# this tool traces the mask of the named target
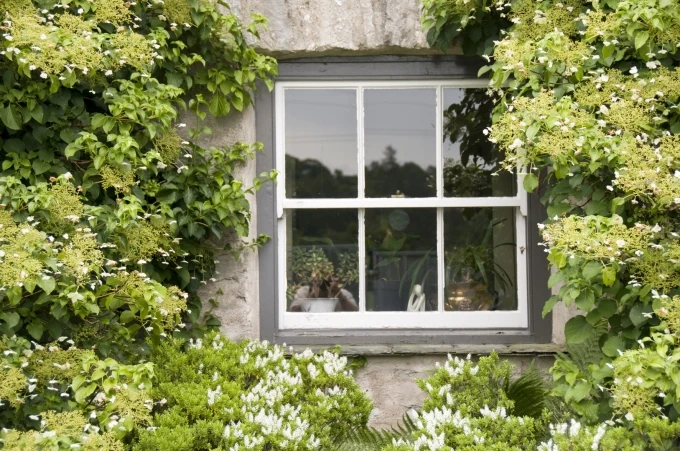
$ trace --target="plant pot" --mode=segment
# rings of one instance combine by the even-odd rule
[[[336,310],[338,303],[338,298],[308,298],[301,306],[301,311],[311,313],[325,313],[337,311]]]
[[[448,311],[476,311],[491,310],[493,307],[494,299],[492,294],[487,291],[485,285],[477,282],[461,282],[459,283],[449,283],[446,290],[445,309]]]

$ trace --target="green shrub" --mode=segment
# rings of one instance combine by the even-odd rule
[[[214,449],[299,450],[332,449],[331,444],[354,428],[366,424],[372,405],[354,381],[346,359],[328,351],[316,355],[309,350],[286,357],[286,349],[263,342],[234,343],[216,334],[210,334],[203,339],[191,340],[186,348],[179,342],[163,344],[155,350],[152,359],[156,366],[156,384],[152,393],[154,399],[162,401],[163,407],[158,407],[153,419],[153,427],[141,432],[134,446],[134,450],[210,450]]]
[[[680,402],[677,371],[673,369],[679,337],[668,314],[680,308],[680,80],[680,4],[674,0],[513,0],[492,5],[484,0],[423,0],[423,21],[430,43],[446,49],[457,35],[465,52],[482,56],[489,64],[478,73],[490,75],[490,93],[496,101],[492,126],[484,132],[506,154],[505,169],[521,174],[526,191],[540,191],[549,219],[540,226],[550,264],[555,270],[548,283],[555,291],[542,310],[547,315],[558,302],[578,307],[580,313],[566,323],[565,334],[570,354],[560,356],[552,370],[555,394],[563,398],[585,423],[596,426],[612,418],[626,422],[645,416],[680,418]]]
[[[513,415],[514,403],[508,396],[507,392],[512,366],[506,361],[500,363],[497,354],[493,353],[487,357],[481,357],[478,362],[451,357],[426,380],[418,381],[428,396],[424,403],[422,412],[411,418],[416,428],[409,437],[395,439],[393,445],[385,447],[385,451],[430,450],[450,450],[481,451],[485,450],[504,451],[521,451],[535,448],[545,433],[550,416],[547,410],[536,417]],[[544,398],[537,396],[535,403],[542,403]]]
[[[521,416],[515,406],[520,404],[553,405],[539,384],[527,382],[529,373],[508,384],[512,367],[507,361],[500,362],[496,354],[475,361],[451,358],[429,378],[418,383],[429,396],[424,402],[423,411],[410,417],[406,424],[410,432],[397,437],[395,433],[379,434],[369,429],[362,434],[354,434],[356,446],[346,445],[343,450],[364,450],[358,445],[373,443],[376,449],[388,439],[392,444],[382,445],[383,451],[488,451],[656,451],[677,449],[676,438],[680,432],[680,424],[667,419],[641,416],[635,419],[629,413],[625,421],[610,421],[593,425],[582,424],[579,420],[568,418],[569,412],[545,408],[531,416]]]
[[[276,173],[263,174],[245,183],[234,176],[237,167],[252,158],[261,145],[241,143],[219,147],[201,146],[201,137],[211,133],[200,121],[209,113],[217,117],[249,107],[257,80],[269,85],[278,68],[274,59],[257,53],[246,40],[247,34],[256,37],[265,19],[254,14],[251,24],[243,24],[221,0],[70,0],[62,2],[43,0],[12,0],[0,2],[0,292],[0,421],[4,448],[67,449],[80,445],[90,449],[119,449],[137,427],[145,427],[150,417],[153,364],[146,361],[152,347],[168,336],[198,336],[218,321],[202,312],[197,290],[215,276],[215,240],[231,235],[233,255],[264,241],[264,236],[249,242],[250,208],[247,198]],[[180,114],[194,122],[195,128],[187,128]],[[63,422],[80,426],[61,428]]]

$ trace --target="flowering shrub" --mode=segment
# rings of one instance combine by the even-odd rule
[[[153,363],[122,364],[113,359],[99,359],[93,351],[75,348],[73,340],[63,337],[44,346],[17,337],[11,338],[4,337],[0,343],[0,372],[2,383],[0,387],[0,423],[4,426],[0,436],[6,449],[68,449],[72,445],[80,444],[86,449],[123,449],[121,439],[136,427],[148,424],[153,403],[149,395],[154,375]],[[25,428],[35,431],[21,431]]]
[[[202,450],[221,449],[234,451],[243,449],[266,450],[307,450],[330,449],[334,441],[356,427],[366,424],[372,405],[354,381],[345,357],[327,351],[316,355],[309,350],[286,357],[286,349],[263,342],[248,342],[236,343],[226,340],[218,334],[209,334],[204,339],[190,340],[185,352],[180,343],[163,344],[153,353],[152,360],[156,365],[157,384],[152,392],[154,399],[162,399],[162,407],[157,408],[150,427],[140,433],[135,450]]]
[[[250,214],[247,198],[276,173],[263,174],[247,184],[233,175],[238,166],[252,158],[261,145],[239,143],[223,147],[204,147],[200,139],[211,132],[200,122],[208,113],[219,116],[248,107],[258,79],[270,86],[277,69],[274,59],[258,54],[245,40],[248,33],[256,37],[264,19],[255,15],[251,24],[240,23],[225,3],[199,0],[64,0],[6,0],[0,8],[0,156],[0,330],[0,423],[4,448],[57,449],[120,449],[134,434],[134,426],[147,426],[153,404],[149,393],[154,379],[153,364],[145,361],[151,348],[167,337],[200,335],[207,323],[215,324],[209,315],[201,322],[197,289],[216,275],[213,240],[231,236],[233,254],[262,242],[266,236],[248,242]],[[183,114],[197,117],[196,128],[188,129],[179,116]]]
[[[678,400],[671,367],[677,347],[677,334],[673,327],[680,287],[678,234],[680,195],[680,114],[677,107],[680,96],[680,5],[672,0],[537,1],[519,0],[489,4],[480,0],[424,0],[424,19],[431,43],[446,47],[454,34],[461,34],[464,50],[484,57],[490,63],[479,72],[492,74],[489,93],[497,100],[492,126],[484,133],[506,153],[505,169],[523,172],[523,185],[530,192],[540,187],[550,220],[541,226],[550,264],[557,270],[548,283],[558,291],[544,306],[545,315],[559,302],[574,303],[582,312],[566,323],[565,332],[571,355],[558,357],[552,372],[555,383],[554,393],[562,397],[587,422],[595,425],[587,437],[597,435],[598,422],[617,418],[634,430],[639,417],[678,418]],[[554,442],[565,439],[560,431]]]
[[[418,383],[428,396],[424,403],[422,412],[412,415],[413,431],[406,436],[392,439],[392,444],[381,448],[387,451],[423,451],[427,450],[472,451],[492,450],[505,451],[613,451],[618,450],[637,451],[674,449],[674,440],[680,431],[680,423],[671,422],[667,419],[644,417],[632,418],[624,424],[620,421],[610,421],[590,426],[573,419],[567,419],[568,412],[554,408],[543,408],[542,412],[531,416],[521,415],[511,395],[512,388],[508,384],[512,367],[508,362],[500,362],[496,353],[486,357],[481,357],[478,362],[449,357],[443,366],[439,366],[431,377]],[[525,391],[513,394],[524,401],[538,403],[543,400],[533,392]]]
[[[517,451],[535,448],[544,432],[549,418],[547,410],[537,418],[513,415],[514,403],[507,397],[506,386],[512,366],[507,362],[499,363],[499,357],[494,353],[487,357],[481,357],[478,362],[451,357],[426,380],[419,381],[419,385],[428,395],[423,406],[423,411],[413,418],[416,428],[411,437],[398,439],[385,449],[389,451],[424,450],[494,450]]]

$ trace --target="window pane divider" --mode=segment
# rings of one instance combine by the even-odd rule
[[[364,168],[365,162],[364,133],[364,111],[363,88],[360,84],[357,88],[357,131],[358,159],[358,171],[357,175],[358,185],[358,198],[363,200],[365,191],[365,172]],[[359,282],[359,312],[364,313],[366,310],[367,297],[366,299],[366,255],[365,232],[365,209],[359,207],[358,212],[358,248]]]
[[[344,198],[338,199],[325,198],[321,199],[286,199],[282,200],[283,209],[294,209],[349,208],[353,209],[358,208],[459,208],[482,207],[515,207],[519,208],[523,205],[521,195],[511,197],[486,197],[472,198],[468,197],[452,198],[380,198],[348,199]]]
[[[436,212],[437,230],[437,246],[436,250],[437,260],[437,309],[440,313],[444,311],[445,288],[446,284],[445,278],[445,257],[444,234],[444,215],[443,208],[438,207]],[[443,89],[441,85],[437,87],[436,100],[436,107],[437,111],[436,116],[436,178],[437,198],[439,202],[444,198],[443,180],[443,144],[444,140],[443,123]]]

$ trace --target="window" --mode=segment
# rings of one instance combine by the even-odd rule
[[[479,333],[479,341],[485,335],[534,334],[538,316],[532,297],[537,291],[528,275],[537,276],[536,284],[546,284],[545,271],[532,267],[528,242],[535,234],[528,230],[529,201],[517,175],[498,170],[503,157],[482,132],[490,123],[493,105],[486,95],[486,81],[476,79],[471,69],[451,78],[425,65],[417,67],[422,76],[393,77],[376,74],[339,76],[349,65],[331,69],[324,63],[307,76],[305,63],[290,63],[298,77],[280,77],[269,102],[271,123],[262,134],[262,119],[267,113],[258,112],[258,138],[264,134],[273,149],[258,163],[262,170],[275,167],[281,172],[275,192],[258,195],[258,217],[265,199],[273,204],[272,215],[258,221],[272,226],[273,243],[261,251],[260,270],[268,274],[261,282],[261,296],[268,291],[276,301],[271,318],[272,300],[261,299],[261,310],[268,319],[261,321],[263,327],[275,327],[274,336],[355,330],[356,341],[382,331],[417,330],[451,333]],[[398,63],[391,67],[398,74]]]

